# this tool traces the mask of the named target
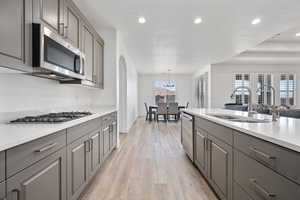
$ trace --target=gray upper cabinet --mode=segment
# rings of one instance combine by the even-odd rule
[[[200,129],[196,128],[195,131],[195,163],[196,165],[203,174],[203,175],[207,175],[207,156],[206,149],[207,133],[204,131]]]
[[[40,161],[31,166],[12,177],[7,180],[7,200],[42,200],[66,200],[67,196],[66,195],[66,149],[64,148],[59,151]]]
[[[66,27],[64,23],[64,0],[33,0],[34,10],[33,14],[35,23],[36,22],[42,22],[45,24],[54,31],[62,35],[63,35],[64,31]]]
[[[86,178],[86,160],[88,155],[86,153],[90,151],[90,147],[87,142],[88,138],[87,135],[71,144],[67,147],[68,165],[68,199],[70,200],[77,199],[85,185],[87,179]]]
[[[94,81],[98,87],[103,89],[104,87],[104,58],[104,44],[102,40],[96,39],[95,38],[94,49],[94,64],[93,75]]]
[[[2,182],[5,178],[5,154],[4,152],[0,152],[0,182]]]
[[[30,49],[31,37],[30,33],[31,29],[32,3],[28,0],[2,0],[0,3],[0,22],[1,26],[0,33],[0,66],[27,71],[32,68],[28,67],[26,69],[25,65],[27,66],[31,66],[31,53]]]
[[[67,1],[65,8],[65,30],[64,35],[75,47],[80,48],[80,17],[75,7],[71,1]]]
[[[86,25],[84,25],[83,28],[83,51],[85,54],[85,74],[86,80],[91,81],[93,81],[93,71],[94,61],[93,57],[94,47],[94,37],[92,33]]]
[[[208,177],[215,190],[221,199],[225,199],[228,200],[232,199],[232,147],[218,139],[209,135],[208,138],[208,155],[209,153],[208,160],[209,158],[208,167]]]

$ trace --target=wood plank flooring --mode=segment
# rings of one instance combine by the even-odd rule
[[[180,123],[171,122],[166,124],[166,123],[145,122],[143,118],[139,118],[128,134],[121,136],[121,147],[113,152],[109,159],[106,161],[82,196],[81,200],[218,200],[203,178],[190,161],[185,154],[180,143]]]

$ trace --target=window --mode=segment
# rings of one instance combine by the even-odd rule
[[[250,74],[235,74],[234,87],[235,88],[242,86],[249,87],[250,89]],[[248,90],[244,89],[238,89],[235,94],[236,103],[239,104],[248,104],[249,100],[249,94]]]
[[[154,87],[155,85],[155,102],[156,104],[166,102],[166,103],[175,102],[176,96],[176,83],[173,81],[156,81]]]
[[[257,74],[257,103],[260,104],[266,104],[270,105],[273,103],[272,100],[272,91],[269,86],[273,86],[273,78],[271,74]]]
[[[280,101],[281,105],[294,105],[295,101],[295,88],[296,90],[295,75],[293,74],[281,74],[280,77]]]

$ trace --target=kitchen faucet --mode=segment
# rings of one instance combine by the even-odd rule
[[[275,104],[276,96],[276,91],[274,87],[270,85],[263,85],[263,86],[257,89],[256,93],[257,92],[260,91],[262,88],[263,87],[265,88],[265,87],[269,89],[267,90],[272,90],[272,95],[273,103],[271,107],[272,111],[271,110],[272,114],[272,121],[277,121],[279,117],[279,113],[277,109],[276,108],[276,102]]]
[[[249,92],[248,107],[248,117],[252,117],[255,112],[253,111],[252,106],[252,92],[250,88],[245,86],[238,86],[240,87],[236,87],[232,93],[231,95],[231,99],[235,98],[234,97],[234,95],[237,91],[241,89],[245,89]]]

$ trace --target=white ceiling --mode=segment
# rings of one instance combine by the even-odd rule
[[[139,73],[166,73],[168,69],[172,69],[172,73],[192,73],[204,66],[208,64],[224,61],[241,52],[278,33],[300,24],[300,0],[84,0],[74,0],[92,22],[98,27],[104,24],[118,29],[121,33],[130,55],[134,62]],[[251,20],[259,16],[262,19],[262,23],[255,26],[251,25]],[[147,20],[147,24],[138,24],[136,19],[140,16],[144,16]],[[201,17],[204,23],[197,25],[193,24],[194,17]]]

